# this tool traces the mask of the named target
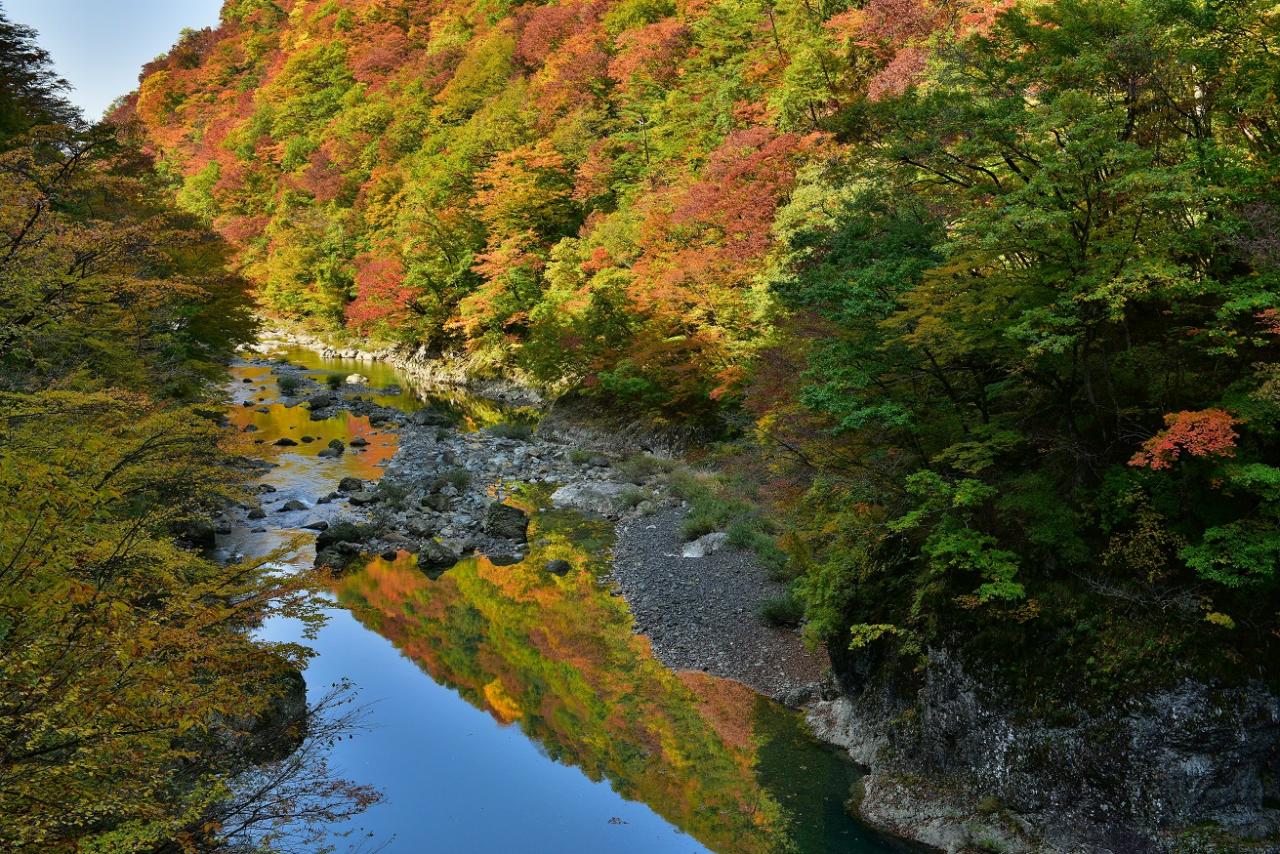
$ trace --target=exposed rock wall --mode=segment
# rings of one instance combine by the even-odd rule
[[[1259,685],[1219,690],[1189,682],[1096,715],[1065,708],[1058,717],[1067,724],[1022,720],[1015,709],[946,653],[934,650],[924,674],[912,684],[896,684],[871,673],[845,675],[840,699],[813,704],[809,717],[819,735],[850,750],[853,758],[869,768],[859,806],[864,817],[879,827],[951,851],[978,850],[1136,854],[1140,852],[1211,851],[1280,852],[1280,816],[1276,775],[1280,774],[1280,700]]]

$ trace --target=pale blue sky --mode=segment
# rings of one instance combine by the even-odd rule
[[[171,48],[184,27],[195,29],[216,24],[223,0],[0,0],[0,5],[11,20],[32,26],[39,31],[41,43],[53,57],[58,73],[72,84],[71,100],[82,108],[87,119],[96,120],[117,97],[134,89],[141,66]]]

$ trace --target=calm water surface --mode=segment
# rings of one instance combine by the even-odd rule
[[[852,766],[808,736],[801,718],[736,683],[700,674],[671,672],[652,657],[645,637],[635,635],[625,602],[604,583],[612,525],[542,508],[546,494],[530,490],[522,498],[533,517],[529,558],[513,566],[495,566],[483,557],[468,558],[434,580],[418,570],[411,555],[382,560],[334,581],[328,623],[309,644],[317,653],[305,675],[313,697],[344,678],[358,686],[369,729],[335,747],[331,761],[340,774],[383,790],[386,800],[359,818],[351,839],[334,841],[340,851],[366,832],[389,852],[877,852],[895,850],[852,820],[843,808],[857,775]],[[375,479],[396,448],[396,436],[350,414],[312,422],[304,406],[286,407],[266,366],[233,367],[234,424],[255,426],[256,450],[279,465],[262,479],[278,490],[263,497],[266,533],[239,526],[218,545],[228,553],[263,555],[299,536],[307,522],[341,513],[339,505],[312,506],[345,475]],[[363,373],[375,386],[400,385],[377,400],[409,411],[427,403],[452,408],[472,430],[505,417],[498,405],[456,394],[417,393],[389,365],[324,359],[312,351],[291,350],[281,355],[317,373]],[[360,434],[371,444],[331,461],[315,456],[332,437],[348,440]],[[261,630],[268,640],[297,641],[301,626],[279,619]],[[542,569],[550,558],[567,558],[577,570],[559,578]],[[269,443],[282,436],[315,439],[276,453]],[[291,497],[302,500],[310,510],[279,514],[275,507]],[[307,544],[285,561],[308,565],[314,554]]]

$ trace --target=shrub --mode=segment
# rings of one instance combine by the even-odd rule
[[[339,374],[328,374],[325,378],[325,385],[331,390],[335,391],[341,388],[345,383],[345,378]]]
[[[632,488],[624,491],[619,495],[618,503],[621,508],[627,510],[633,509],[645,501],[651,498],[652,494],[648,490],[637,488]]]
[[[621,461],[614,467],[625,480],[638,483],[643,481],[654,475],[661,473],[670,473],[676,468],[677,464],[674,460],[660,458],[645,454],[640,454]]]
[[[301,380],[297,377],[292,375],[286,375],[278,377],[278,386],[282,394],[288,396],[292,396],[298,391],[302,384]]]
[[[782,627],[794,627],[799,626],[803,618],[804,611],[802,603],[792,591],[789,590],[783,594],[765,601],[761,606],[760,615],[767,624]]]

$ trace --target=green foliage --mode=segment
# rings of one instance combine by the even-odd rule
[[[289,396],[294,395],[302,387],[302,382],[298,377],[291,375],[284,375],[279,377],[277,384],[282,395]]]
[[[781,627],[795,627],[800,625],[804,615],[804,605],[792,591],[787,592],[764,602],[761,607],[760,612],[761,618],[770,625]]]

